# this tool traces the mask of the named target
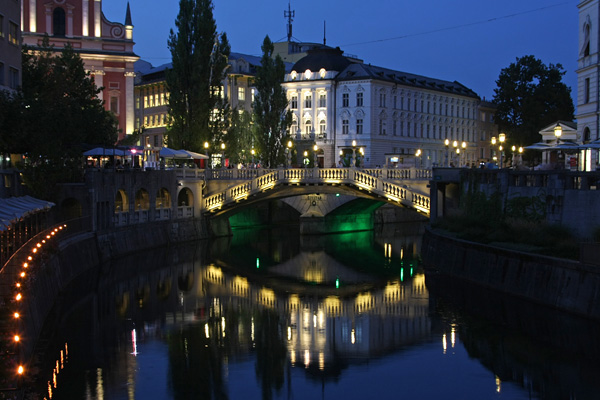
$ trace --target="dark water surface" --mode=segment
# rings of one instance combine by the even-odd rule
[[[600,399],[600,330],[597,324],[426,273],[419,263],[422,224],[400,224],[380,232],[363,232],[315,237],[299,237],[296,227],[274,230],[238,230],[229,238],[143,252],[102,266],[79,278],[60,299],[44,335],[36,388],[39,398],[72,399],[439,399]]]

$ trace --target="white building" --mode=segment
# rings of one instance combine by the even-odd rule
[[[314,144],[318,147],[317,153],[319,165],[323,167],[337,166],[342,158],[346,166],[350,164],[353,151],[365,153],[358,163],[367,167],[398,165],[428,167],[434,165],[470,165],[478,160],[478,106],[481,100],[472,90],[457,82],[450,82],[365,64],[344,56],[341,50],[324,46],[308,51],[308,55],[298,61],[286,76],[284,84],[293,116],[293,124],[290,132],[300,160],[307,151],[306,162],[312,162]],[[459,150],[458,155],[452,145],[456,140]],[[451,146],[444,145],[447,138]]]
[[[579,13],[579,41],[577,74],[578,78],[577,93],[577,137],[579,142],[586,143],[599,139],[600,125],[600,95],[599,88],[600,82],[599,78],[600,74],[599,42],[600,28],[600,2],[596,0],[585,0],[578,3]],[[585,170],[590,170],[598,160],[598,151],[586,150],[582,158],[586,160]]]

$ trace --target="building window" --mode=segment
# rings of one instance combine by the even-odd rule
[[[312,108],[312,96],[311,94],[307,94],[305,97],[304,106],[304,108]]]
[[[135,108],[138,109],[140,108],[140,98],[138,97],[137,96],[135,104]]]
[[[396,109],[397,107],[397,97],[398,96],[394,95],[393,100],[393,108]]]
[[[322,136],[326,134],[326,121],[324,120],[320,120],[319,125],[319,132]]]
[[[165,105],[165,94],[166,93],[162,92],[160,94],[160,101],[161,105]]]
[[[393,122],[393,136],[396,136],[397,134],[397,120],[394,119]]]
[[[386,135],[386,120],[384,119],[380,119],[379,122],[379,135]]]
[[[320,94],[319,97],[319,107],[321,108],[325,108],[326,106],[326,94]]]
[[[356,98],[356,106],[358,107],[362,107],[363,105],[363,93],[357,93]]]
[[[5,84],[5,76],[4,63],[0,62],[0,86],[6,85]]]
[[[297,121],[293,120],[291,125],[290,128],[290,134],[295,135],[297,132],[298,128]]]
[[[16,69],[11,67],[10,69],[9,67],[9,84],[10,88],[15,89],[17,89],[19,85],[19,71]]]
[[[380,93],[380,107],[386,107],[386,94],[384,93]]]
[[[154,140],[154,147],[160,147],[159,144],[159,137],[161,136],[157,135],[155,135],[153,136]]]
[[[136,118],[135,121],[135,129],[139,129],[140,127],[140,118]]]
[[[345,120],[342,120],[342,134],[346,134],[345,135],[349,134],[349,121],[347,119],[343,119]]]
[[[9,34],[8,38],[9,42],[15,45],[18,45],[18,35],[19,29],[18,25],[12,22],[9,22]]]
[[[305,121],[305,134],[310,135],[312,130],[312,121],[309,119]]]
[[[119,97],[117,96],[111,96],[110,99],[110,111],[117,115],[119,114]]]
[[[245,101],[245,88],[243,87],[238,87],[238,101]]]
[[[357,134],[363,134],[363,120],[361,119],[357,119],[356,128]]]
[[[53,36],[65,36],[66,31],[65,30],[66,26],[65,21],[65,12],[63,8],[58,7],[53,10]]]
[[[410,131],[411,127],[411,123],[409,122],[407,122],[407,136],[410,137],[410,133],[411,133]]]
[[[586,78],[585,80],[584,95],[584,103],[589,103],[590,99],[590,78]]]
[[[2,15],[0,15],[0,39],[3,39],[5,37],[4,24],[4,16]]]
[[[343,93],[342,96],[342,107],[349,107],[349,94],[347,93]]]
[[[298,100],[297,96],[293,96],[291,97],[290,108],[293,109],[297,109],[298,107]]]

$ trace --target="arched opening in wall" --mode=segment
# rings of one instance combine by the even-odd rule
[[[155,207],[156,209],[169,208],[171,207],[171,197],[169,191],[165,188],[160,188],[157,193]]]
[[[53,36],[60,36],[64,37],[66,33],[65,12],[63,8],[58,7],[53,10]]]
[[[583,132],[583,142],[586,143],[590,142],[591,140],[591,132],[589,128],[590,127],[586,127]]]
[[[82,217],[82,208],[81,204],[77,199],[73,198],[67,198],[62,202],[60,210],[61,214],[61,218],[64,220],[70,220]]]
[[[150,206],[149,196],[148,192],[144,189],[141,189],[136,192],[135,199],[135,210],[138,211],[145,211],[149,210]]]
[[[194,197],[192,192],[189,188],[184,188],[179,192],[177,200],[177,206],[180,207],[192,206],[194,201]]]
[[[129,202],[128,197],[124,190],[120,189],[116,192],[115,199],[115,213],[123,212],[127,212],[129,209]]]

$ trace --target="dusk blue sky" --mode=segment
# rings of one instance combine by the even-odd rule
[[[343,1],[291,0],[291,9],[295,11],[292,36],[299,41],[322,42],[325,21],[327,45],[336,46],[374,65],[435,78],[459,82],[472,89],[482,98],[492,99],[499,71],[520,57],[532,54],[546,63],[561,63],[567,72],[563,80],[572,90],[572,98],[576,98],[576,74],[578,50],[578,0],[505,0],[501,1],[479,0],[434,0],[412,1],[384,0],[367,1],[349,0]],[[286,37],[286,22],[283,11],[288,9],[288,0],[215,0],[214,13],[218,31],[227,33],[233,51],[260,56],[262,40],[267,35],[274,41],[283,41]],[[135,51],[140,57],[156,66],[171,61],[167,41],[178,12],[179,0],[130,0],[134,31]],[[126,0],[103,0],[103,10],[109,21],[124,22]]]

